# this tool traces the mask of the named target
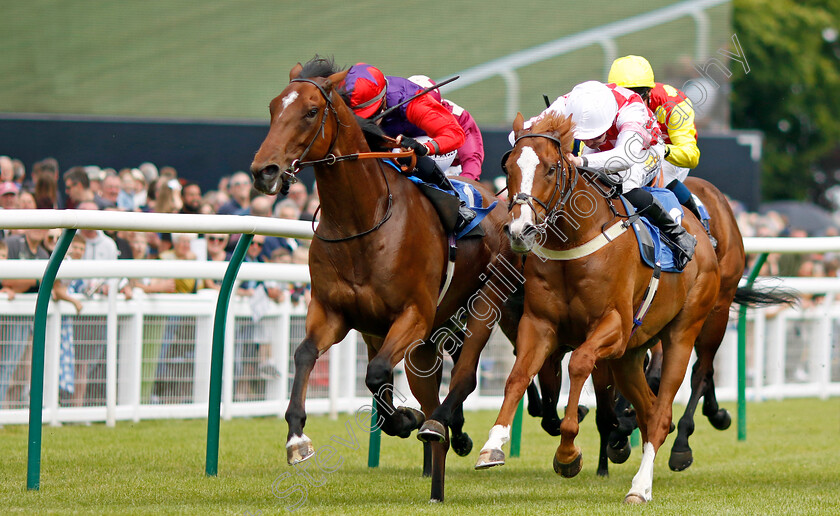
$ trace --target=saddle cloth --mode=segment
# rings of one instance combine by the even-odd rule
[[[455,236],[456,240],[466,237],[477,236],[483,236],[484,233],[479,224],[496,205],[498,201],[494,200],[489,207],[483,208],[483,195],[472,185],[453,177],[448,178],[458,195],[457,199],[451,191],[442,189],[436,185],[425,182],[413,175],[408,175],[407,178],[417,185],[420,189],[429,199],[437,211],[447,232],[451,234],[456,222],[460,200],[476,212],[476,216],[471,223]],[[390,160],[384,160],[385,163],[399,170]]]
[[[679,273],[683,271],[677,269],[674,264],[674,255],[670,245],[664,242],[658,228],[642,215],[633,223],[633,227],[639,247],[642,260],[646,265],[652,268],[658,263],[662,271]],[[681,221],[684,211],[674,195],[670,190],[664,188],[642,187],[653,195],[677,221]],[[637,211],[622,195],[621,199],[629,216]]]

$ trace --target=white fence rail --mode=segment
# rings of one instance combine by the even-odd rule
[[[137,289],[131,301],[116,295],[83,299],[84,309],[78,316],[69,302],[52,303],[48,315],[44,420],[49,422],[134,420],[175,417],[206,417],[212,325],[217,292],[208,290],[193,294],[166,294],[146,295]],[[840,395],[840,309],[835,301],[840,279],[792,278],[785,283],[805,293],[827,293],[821,303],[807,309],[759,310],[751,312],[748,343],[748,399]],[[228,317],[223,388],[222,417],[280,415],[285,411],[294,370],[293,353],[303,335],[305,308],[290,302],[272,303],[259,321],[254,323],[250,298],[234,297]],[[319,361],[309,386],[307,408],[312,413],[350,412],[370,402],[364,380],[367,358],[363,342],[354,332]],[[25,362],[25,347],[30,344],[35,295],[19,295],[11,302],[0,294],[0,361],[8,378],[0,378],[0,389],[10,388],[5,408],[0,409],[0,425],[27,422],[25,367],[11,360]],[[125,260],[114,263],[101,262],[92,270],[89,262],[66,262],[60,270],[59,277],[220,277],[223,269],[203,270],[204,263]],[[504,383],[514,359],[511,346],[497,331],[481,358],[478,390],[467,400],[466,409],[499,407]],[[737,399],[737,338],[734,319],[716,361],[717,396],[726,402]],[[297,282],[308,282],[306,267],[265,264],[244,264],[239,278]],[[43,261],[7,261],[0,277],[37,277],[43,272]],[[87,379],[86,393],[74,395],[61,392],[62,368],[74,367],[76,385]],[[62,340],[73,335],[74,361],[62,353]],[[407,386],[398,373],[396,388],[414,403]],[[104,394],[109,383],[115,386],[116,397],[110,402]],[[687,381],[678,393],[677,402],[688,399]],[[595,403],[591,388],[585,390],[584,403]],[[116,357],[112,363],[106,363],[106,356]],[[269,364],[270,375],[260,369]],[[106,331],[111,324],[117,331]]]
[[[698,34],[695,57],[698,62],[705,60],[708,43],[709,21],[704,10],[731,2],[729,0],[690,0],[597,27],[517,52],[459,72],[459,80],[441,88],[442,92],[454,91],[498,75],[504,80],[507,88],[506,101],[506,117],[511,121],[519,110],[520,82],[517,73],[518,69],[592,45],[600,45],[604,52],[604,78],[608,75],[609,69],[614,59],[618,57],[615,40],[619,37],[649,29],[689,15],[694,19]]]

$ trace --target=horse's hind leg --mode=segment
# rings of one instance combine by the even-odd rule
[[[310,305],[306,321],[306,336],[294,352],[295,373],[291,391],[289,404],[285,416],[288,426],[287,442],[286,446],[288,463],[292,465],[308,459],[314,454],[314,448],[310,439],[302,432],[306,422],[305,399],[308,380],[317,358],[335,343],[343,339],[348,330],[341,319],[337,315],[328,313],[322,309],[320,304],[314,298]]]
[[[463,427],[465,420],[463,409],[463,402],[454,407],[449,425],[450,433],[450,443],[453,451],[459,456],[467,456],[472,450],[473,446],[473,442],[469,435],[463,431]],[[457,364],[460,358],[462,346],[458,346],[451,355],[454,363]],[[455,333],[462,341],[466,338],[463,331],[459,331]]]
[[[542,415],[541,426],[548,434],[555,437],[560,435],[560,429],[561,419],[558,414],[557,409],[562,380],[561,373],[561,362],[563,353],[557,351],[547,358],[540,371],[537,378],[538,378],[542,395],[541,411]]]
[[[527,397],[527,410],[529,415],[533,417],[542,417],[542,403],[540,393],[535,381],[531,381],[526,391]]]
[[[731,422],[728,412],[718,407],[714,391],[713,374],[713,360],[723,338],[728,322],[728,309],[713,311],[706,321],[695,345],[698,358],[692,370],[691,383],[691,395],[685,411],[677,425],[678,433],[673,445],[669,461],[669,468],[674,471],[683,471],[693,463],[693,454],[689,444],[689,438],[695,428],[694,417],[700,396],[704,397],[704,405],[703,412],[711,421],[714,417],[724,428],[728,427],[727,420]]]
[[[611,381],[611,376],[609,372],[609,368],[604,366],[594,368],[592,378],[596,396],[597,404],[596,415],[596,424],[600,438],[599,455],[598,466],[596,474],[603,477],[608,476],[608,455],[607,451],[611,433],[618,427],[613,405],[614,395],[614,386],[610,385]]]

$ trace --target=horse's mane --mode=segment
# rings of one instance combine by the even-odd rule
[[[316,54],[313,58],[304,64],[298,77],[301,78],[328,77],[343,70],[344,69],[336,65],[333,57],[322,57]]]
[[[563,151],[571,151],[574,139],[573,132],[574,124],[571,117],[549,111],[542,115],[529,130],[533,133],[553,133],[561,140]]]
[[[378,124],[371,120],[362,118],[354,115],[356,120],[360,127],[371,150],[375,152],[390,150],[391,146],[386,144],[388,136],[384,132]]]

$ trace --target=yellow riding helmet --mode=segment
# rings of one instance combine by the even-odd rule
[[[617,59],[613,62],[608,75],[608,83],[614,83],[618,86],[629,88],[640,87],[654,88],[655,84],[654,75],[651,65],[644,57],[633,55],[628,55]]]

